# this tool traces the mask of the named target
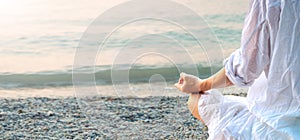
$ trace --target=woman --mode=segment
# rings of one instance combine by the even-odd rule
[[[181,91],[187,93],[202,93],[200,94],[191,94],[188,102],[188,106],[192,114],[209,127],[209,139],[280,139],[284,140],[289,139],[300,139],[300,38],[300,0],[252,0],[250,4],[250,9],[245,20],[245,24],[242,34],[241,48],[234,52],[224,63],[224,68],[210,78],[202,80],[194,76],[182,73],[179,80],[175,85]],[[218,91],[212,89],[226,87],[231,85],[244,86],[250,86],[247,96],[247,98],[221,95]]]

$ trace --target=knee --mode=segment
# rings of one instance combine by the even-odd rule
[[[199,114],[198,107],[198,102],[201,96],[200,94],[190,94],[188,102],[187,101],[188,108],[194,117],[203,122],[202,119]]]

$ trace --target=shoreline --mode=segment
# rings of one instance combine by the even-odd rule
[[[143,98],[161,96],[174,97],[178,96],[183,97],[188,95],[179,91],[174,87],[172,86],[168,86],[164,88],[155,85],[152,87],[148,85],[150,84],[135,84],[134,86],[130,85],[130,89],[126,89],[126,88],[120,90],[123,90],[123,94],[118,94],[115,92],[117,92],[114,86],[110,85],[106,85],[96,86],[97,92],[99,93],[95,93],[91,96],[117,97],[126,98],[134,97],[135,98]],[[70,87],[60,87],[54,88],[56,87],[48,88],[31,88],[9,89],[0,89],[0,99],[20,99],[38,97],[55,98],[59,98],[59,99],[63,98],[74,97],[80,97],[82,93],[78,94],[76,92],[74,87],[72,86],[68,86]],[[247,93],[248,89],[246,88],[240,88],[233,86],[234,87],[230,87],[222,89],[217,89],[224,95],[230,95],[241,96],[245,97]],[[157,88],[157,90],[153,90],[152,88]]]

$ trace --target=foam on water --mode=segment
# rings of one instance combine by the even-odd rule
[[[96,83],[96,85],[108,85],[112,84],[112,72],[122,75],[130,74],[128,76],[129,81],[126,81],[126,79],[118,79],[114,82],[123,83],[127,82],[132,83],[146,83],[150,81],[152,75],[158,74],[162,76],[166,81],[171,83],[176,81],[178,79],[180,71],[178,71],[178,67],[164,66],[135,66],[130,68],[124,66],[117,68],[113,68],[109,66],[99,66],[97,67],[86,67],[74,70],[75,73],[86,74],[91,74],[91,73],[95,75],[95,81],[88,81],[85,83],[81,83],[81,85],[90,85]],[[73,70],[69,70],[65,71],[47,71],[32,73],[0,73],[0,88],[3,89],[28,88],[37,88],[58,87],[73,86],[72,75]],[[211,67],[207,67],[199,66],[196,70],[198,71],[201,78],[205,78],[211,75],[212,71],[211,72]],[[194,67],[190,66],[184,66],[183,68],[185,72],[193,72]]]

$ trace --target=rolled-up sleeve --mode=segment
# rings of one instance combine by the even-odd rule
[[[270,37],[269,32],[266,7],[266,3],[263,2],[263,0],[252,0],[250,3],[250,9],[246,17],[242,34],[241,43],[241,47],[230,55],[231,56],[224,61],[224,66],[226,71],[226,75],[232,83],[238,86],[250,86],[254,81],[262,72],[269,64],[270,58],[269,53],[270,47],[269,41]]]

